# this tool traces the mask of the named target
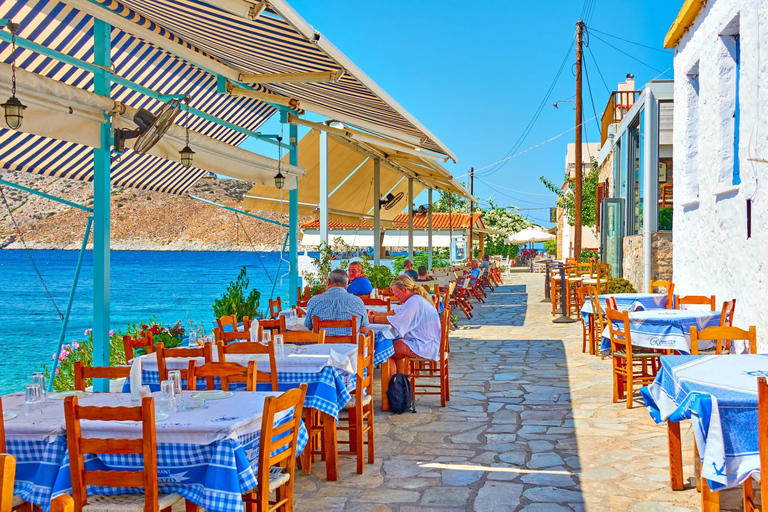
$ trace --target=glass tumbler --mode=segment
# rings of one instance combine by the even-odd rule
[[[276,355],[283,356],[284,354],[284,338],[282,334],[276,334],[274,337],[274,343]]]
[[[265,329],[262,333],[262,343],[266,345],[267,344],[272,340],[272,332],[269,330]]]
[[[161,394],[159,404],[159,412],[164,413],[169,415],[175,412],[175,404],[174,383],[170,380],[161,381]]]
[[[196,331],[192,330],[189,332],[188,345],[191,347],[196,347],[198,343],[197,340],[197,335]]]
[[[44,372],[35,372],[32,374],[31,383],[39,385],[40,393],[40,397],[42,401],[46,398],[45,377]]]

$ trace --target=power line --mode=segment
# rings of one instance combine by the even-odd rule
[[[609,88],[597,63],[597,61],[594,56],[591,50],[591,48],[587,47],[589,53],[601,79],[607,92],[611,93],[612,92],[610,88]]]
[[[546,203],[541,203],[524,200],[517,198],[507,193],[496,190],[494,191],[499,194],[519,202],[540,206],[544,205]],[[495,186],[481,179],[476,177],[477,180],[495,190]]]
[[[615,46],[596,35],[595,36],[596,38],[617,51],[625,55],[662,75],[666,75],[666,72],[660,70],[648,64]]]
[[[597,113],[592,92],[591,90],[591,86],[588,74],[588,67],[586,63],[586,59],[584,59],[584,68],[586,80],[588,87],[589,94],[594,114],[595,114],[595,121],[598,127],[598,134],[600,135],[602,130],[601,123],[597,119]],[[585,56],[582,54],[582,58]]]
[[[592,28],[591,30],[593,30],[598,33],[616,39],[632,44],[662,53],[666,55],[672,56],[674,52],[666,50],[650,46],[630,40],[623,38]]]

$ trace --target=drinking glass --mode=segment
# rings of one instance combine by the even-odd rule
[[[274,343],[276,354],[276,355],[283,356],[284,354],[284,338],[282,334],[276,334],[274,337]]]
[[[161,394],[159,404],[159,412],[161,412],[169,415],[175,412],[174,385],[173,381],[169,380],[161,381]]]
[[[25,404],[32,404],[37,403],[41,401],[40,388],[39,384],[35,383],[31,383],[26,385],[25,394]]]
[[[44,400],[46,398],[45,383],[45,378],[44,373],[40,372],[33,372],[31,382],[34,384],[38,384],[40,390],[41,400]]]
[[[143,385],[140,389],[140,395],[142,399],[146,397],[150,397],[151,395],[151,390],[150,386],[146,385]]]
[[[193,330],[189,332],[188,345],[191,347],[196,347],[198,343],[197,340],[197,333]]]
[[[262,343],[266,345],[267,344],[272,340],[272,332],[269,330],[264,329],[262,335]]]
[[[181,381],[181,375],[179,370],[172,370],[168,372],[168,376],[169,380],[173,383],[173,388],[174,400],[177,405],[180,404],[182,398]]]

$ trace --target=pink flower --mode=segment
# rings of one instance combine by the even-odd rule
[[[55,371],[55,375],[58,375],[59,374],[59,370],[58,367]]]
[[[109,336],[113,336],[114,333],[113,330],[110,330],[109,332]]]
[[[71,344],[72,348],[77,349],[78,349],[80,345],[78,344],[80,343],[74,342]]]
[[[53,353],[52,355],[52,359],[55,360],[57,356],[56,357],[56,353]]]
[[[85,336],[86,334],[86,336],[91,334],[92,333],[92,329],[86,329],[84,333]]]

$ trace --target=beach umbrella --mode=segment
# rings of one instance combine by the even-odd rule
[[[509,235],[504,242],[515,244],[543,242],[556,239],[556,236],[536,227],[528,227],[519,232]]]

